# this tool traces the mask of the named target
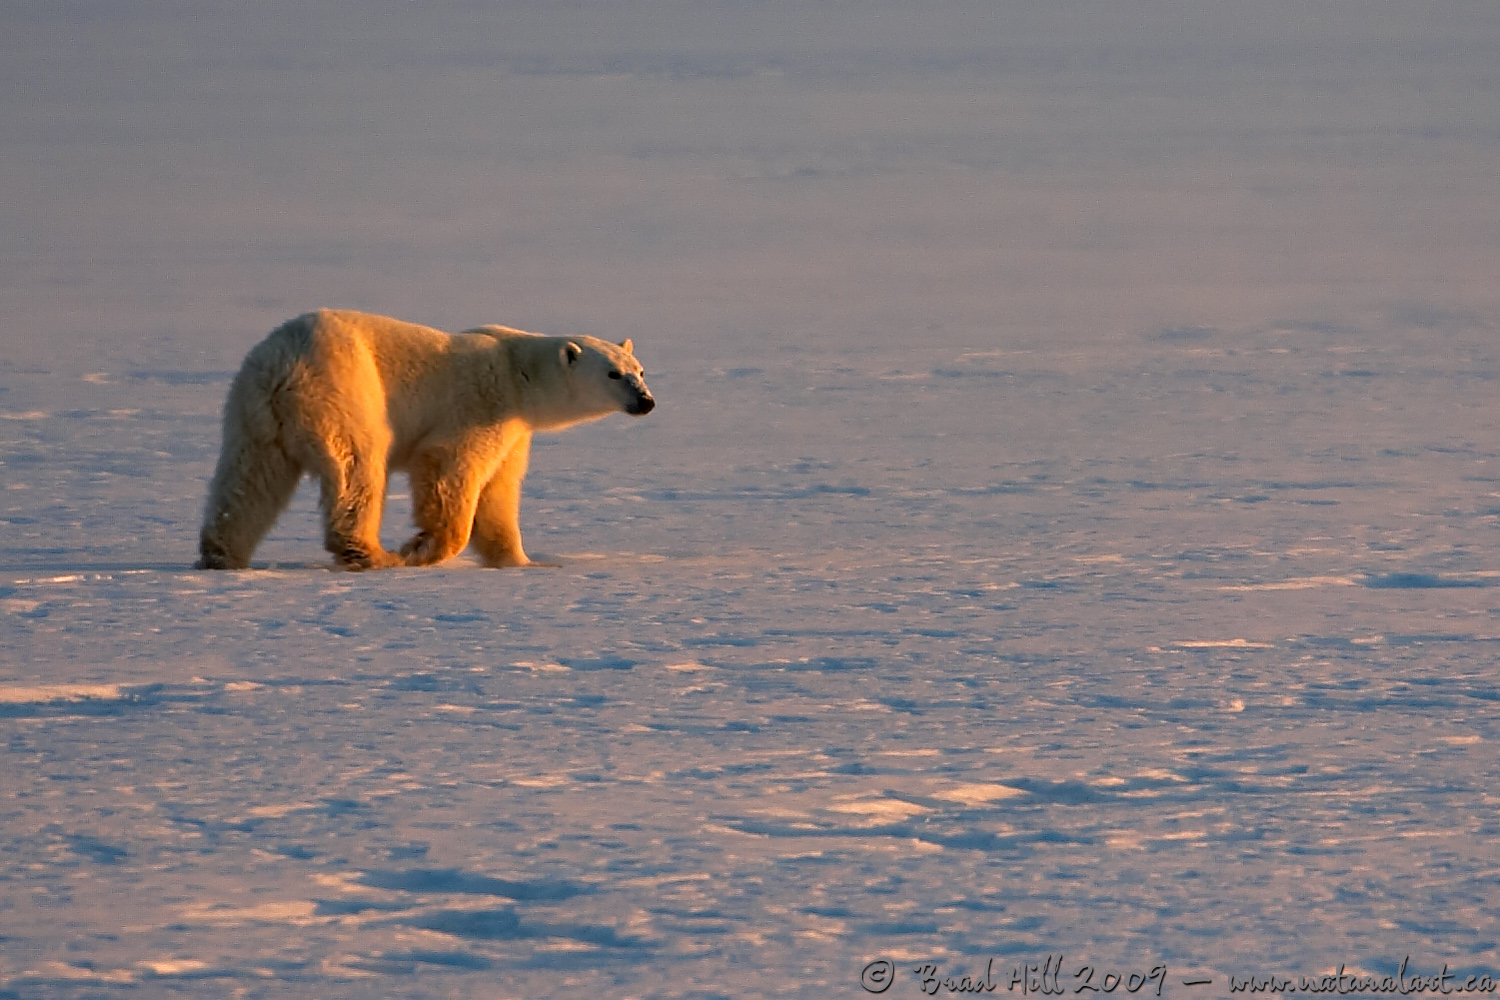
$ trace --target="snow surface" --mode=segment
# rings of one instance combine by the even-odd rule
[[[1163,996],[1229,996],[1229,975],[1456,970],[1500,975],[1500,725],[1500,351],[1499,8],[1490,3],[1021,4],[180,4],[142,3],[11,5],[0,11],[0,488],[0,997],[849,996],[872,958],[898,963],[891,996],[919,996],[918,965],[959,976],[1065,956],[1067,969],[1170,970]],[[488,572],[466,557],[437,569],[335,574],[319,547],[313,490],[303,489],[248,573],[189,571],[228,378],[249,346],[282,319],[320,305],[366,308],[452,329],[483,322],[635,340],[660,407],[538,440],[522,514],[529,550],[562,569]],[[408,504],[398,478],[385,532],[401,539]]]

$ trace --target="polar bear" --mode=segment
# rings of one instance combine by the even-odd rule
[[[350,311],[321,310],[289,320],[251,350],[232,383],[224,409],[222,450],[206,503],[197,569],[247,568],[252,552],[290,500],[304,471],[320,480],[326,546],[341,568],[355,569],[434,564],[461,552],[471,540],[488,567],[527,566],[519,526],[520,497],[533,431],[557,430],[616,412],[644,415],[655,407],[629,339],[618,345],[590,337],[549,337],[498,326],[483,326],[456,335],[382,316]],[[410,476],[416,533],[396,554],[381,548],[379,533],[388,475],[400,469]]]

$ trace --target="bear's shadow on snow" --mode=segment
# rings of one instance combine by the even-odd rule
[[[72,575],[86,576],[95,575],[103,576],[149,574],[190,575],[201,580],[202,572],[193,568],[192,557],[185,554],[183,560],[168,562],[146,562],[142,561],[120,562],[68,562],[19,560],[0,562],[0,574],[63,576]],[[343,572],[330,558],[319,560],[271,560],[254,562],[244,572],[320,572],[329,573]],[[478,564],[455,560],[444,568],[481,568]],[[13,548],[8,554],[14,556],[22,554]],[[42,555],[62,554],[48,551]]]
[[[29,561],[23,560],[0,562],[0,573],[21,575],[42,573],[52,576],[100,574],[182,573],[191,572],[191,558],[173,562],[79,562]],[[21,554],[18,550],[12,549],[6,554],[13,556]],[[48,551],[41,555],[63,554]]]

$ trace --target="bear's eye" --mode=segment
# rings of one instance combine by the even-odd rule
[[[612,370],[608,373],[608,377],[613,380],[618,380],[622,378],[621,373],[617,370]]]

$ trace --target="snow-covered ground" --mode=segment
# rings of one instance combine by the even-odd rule
[[[0,997],[850,996],[872,959],[895,963],[890,996],[922,996],[922,975],[985,974],[1065,956],[1062,989],[1166,965],[1164,997],[1228,997],[1232,976],[1333,972],[1500,975],[1500,405],[1499,9],[1490,4],[665,4],[605,5],[49,5],[0,11],[0,733]],[[308,486],[245,574],[189,571],[227,380],[247,348],[279,321],[319,304],[365,308],[453,329],[485,321],[635,340],[660,407],[538,440],[522,513],[529,551],[563,568],[488,572],[466,558],[432,570],[329,572]],[[395,479],[386,536],[404,537],[405,481]]]

